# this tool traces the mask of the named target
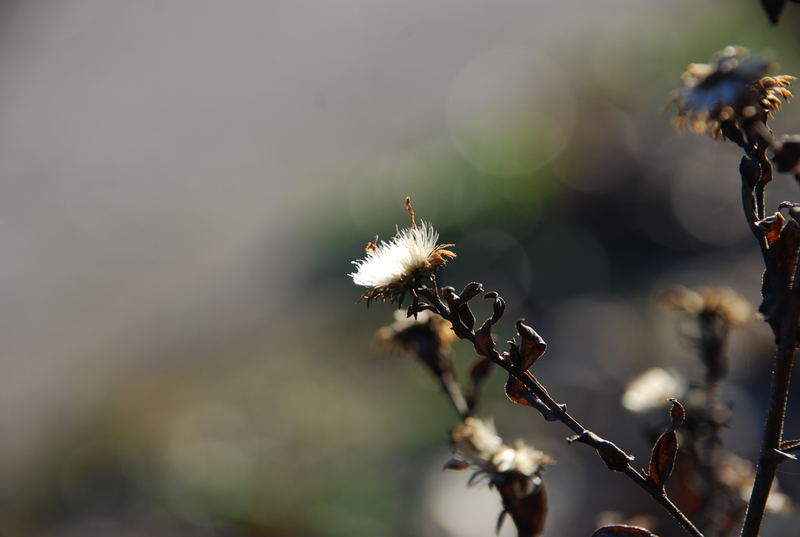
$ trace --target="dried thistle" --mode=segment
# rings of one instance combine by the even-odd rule
[[[457,255],[448,249],[454,244],[437,244],[439,236],[430,223],[422,222],[417,226],[410,198],[406,198],[406,206],[409,213],[411,224],[409,228],[398,229],[396,234],[390,241],[379,241],[377,236],[365,246],[366,257],[352,262],[357,270],[349,275],[355,284],[369,288],[361,297],[369,304],[372,300],[381,299],[385,301],[402,303],[405,294],[409,292],[413,295],[421,282],[433,278],[437,269]]]
[[[456,457],[446,464],[446,468],[459,469],[471,467],[476,470],[470,479],[470,483],[476,482],[476,478],[488,478],[489,486],[497,489],[501,496],[504,508],[498,520],[497,529],[499,529],[507,513],[511,516],[520,537],[533,537],[540,534],[543,529],[547,507],[545,491],[542,482],[541,475],[546,465],[551,464],[555,461],[547,454],[531,447],[518,440],[513,447],[504,444],[496,432],[493,424],[474,418],[466,418],[462,424],[453,429],[451,434],[452,448]]]
[[[493,423],[474,418],[467,418],[464,423],[454,428],[451,434],[452,448],[458,460],[462,461],[475,468],[479,472],[489,476],[491,482],[500,478],[505,474],[517,474],[522,477],[530,479],[536,486],[541,483],[541,473],[546,465],[551,464],[555,461],[547,454],[531,447],[518,440],[513,447],[504,444],[501,438],[497,434]]]
[[[691,63],[682,76],[683,86],[672,93],[667,104],[676,106],[677,112],[674,122],[679,129],[687,129],[695,133],[708,133],[715,139],[721,135],[738,142],[743,141],[749,131],[773,117],[773,113],[779,110],[783,101],[787,101],[793,96],[787,87],[791,85],[795,77],[785,75],[777,76],[765,76],[770,67],[769,63],[748,53],[747,49],[739,46],[730,46],[715,54],[709,64]]]

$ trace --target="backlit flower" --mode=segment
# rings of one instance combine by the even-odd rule
[[[780,108],[783,101],[787,101],[793,96],[787,88],[795,78],[790,76],[765,76],[770,66],[768,62],[750,55],[743,47],[729,46],[715,55],[710,64],[690,64],[682,76],[684,86],[672,93],[668,104],[675,104],[678,110],[675,122],[679,128],[686,128],[696,133],[709,133],[714,139],[722,135],[737,141],[742,139],[742,134],[758,121],[763,122],[772,117],[772,113]]]
[[[451,437],[453,451],[458,461],[462,461],[490,477],[490,483],[509,477],[508,474],[514,474],[532,481],[535,486],[541,483],[540,475],[545,466],[554,462],[552,458],[547,454],[518,441],[512,446],[505,445],[496,432],[493,424],[474,418],[467,418],[464,423],[452,430]]]
[[[438,234],[428,222],[421,222],[417,226],[409,198],[406,203],[411,219],[411,227],[398,230],[395,236],[389,241],[378,241],[377,237],[366,245],[366,257],[352,262],[356,267],[355,272],[349,274],[355,284],[369,288],[361,297],[369,302],[375,299],[401,302],[406,292],[414,293],[420,282],[432,277],[437,269],[457,254],[446,249],[454,244],[438,244]]]

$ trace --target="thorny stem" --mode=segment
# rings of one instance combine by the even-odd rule
[[[772,378],[768,408],[760,454],[756,471],[756,475],[742,531],[740,537],[757,537],[763,518],[770,490],[779,464],[781,460],[776,453],[780,446],[787,402],[797,334],[797,326],[800,319],[800,298],[796,291],[791,294],[780,332],[781,337],[775,358],[775,365]]]
[[[596,449],[599,455],[612,470],[622,472],[666,509],[669,513],[684,529],[692,537],[703,537],[703,535],[694,525],[668,497],[663,489],[650,481],[629,463],[634,458],[611,442],[600,437],[582,425],[551,397],[545,388],[532,373],[516,369],[493,349],[486,357],[524,384],[541,402],[555,419],[561,422],[575,433],[575,437],[568,439],[569,443],[578,442],[586,444]],[[424,294],[439,315],[453,324],[454,318],[448,307],[442,302],[437,293],[429,292]],[[475,333],[469,330],[464,337],[476,346]]]

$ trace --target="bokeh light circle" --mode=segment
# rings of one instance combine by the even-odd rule
[[[483,172],[499,176],[517,176],[539,169],[563,150],[569,140],[574,122],[574,97],[569,84],[559,67],[548,57],[533,49],[509,47],[490,50],[469,62],[456,77],[452,85],[447,105],[447,118],[451,141],[464,158]]]

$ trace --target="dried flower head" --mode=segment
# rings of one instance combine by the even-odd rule
[[[677,373],[656,367],[647,370],[638,376],[629,381],[622,399],[623,406],[631,412],[642,413],[657,408],[661,409],[670,398],[682,399],[687,390],[687,381]]]
[[[437,269],[457,254],[446,249],[454,244],[438,244],[438,234],[429,223],[423,222],[418,226],[415,221],[413,209],[409,198],[406,198],[406,205],[410,215],[411,227],[398,230],[395,236],[389,241],[379,241],[377,236],[365,246],[366,257],[352,262],[357,270],[349,275],[356,285],[367,287],[361,298],[367,300],[368,304],[374,299],[400,303],[407,292],[414,294],[421,281],[428,279],[434,276]]]
[[[675,104],[678,112],[674,122],[678,128],[686,128],[696,133],[708,133],[715,139],[721,135],[737,140],[757,122],[763,122],[772,117],[772,113],[779,109],[783,101],[787,101],[793,96],[787,88],[795,78],[791,76],[765,76],[770,66],[768,62],[756,57],[750,56],[744,47],[730,46],[715,54],[710,64],[691,63],[682,75],[683,87],[674,91],[667,104]]]
[[[675,286],[662,293],[661,301],[669,307],[699,316],[714,316],[731,325],[743,325],[752,319],[754,315],[754,310],[751,304],[742,296],[729,288],[717,288],[705,287],[694,290],[681,286]]]
[[[456,458],[447,463],[446,468],[463,469],[471,466],[476,470],[469,481],[471,485],[478,478],[488,478],[489,486],[495,488],[501,496],[503,507],[496,528],[498,533],[506,515],[510,515],[520,535],[535,537],[543,531],[547,507],[546,495],[541,476],[545,466],[552,463],[553,459],[545,453],[517,441],[513,447],[507,446],[497,434],[492,423],[469,417],[451,432],[452,448]]]
[[[540,475],[545,466],[554,462],[549,455],[531,447],[518,440],[513,447],[504,444],[496,432],[493,424],[474,418],[467,418],[464,423],[454,428],[451,434],[452,448],[457,460],[472,466],[480,473],[489,475],[491,485],[512,475],[529,479],[533,485],[539,485],[541,481]]]
[[[450,323],[441,317],[426,310],[418,313],[416,317],[408,317],[406,310],[397,310],[394,315],[395,322],[378,330],[376,336],[379,345],[386,350],[396,350],[420,353],[422,346],[430,345],[433,350],[445,351],[449,350],[452,344],[457,338],[451,327]]]

